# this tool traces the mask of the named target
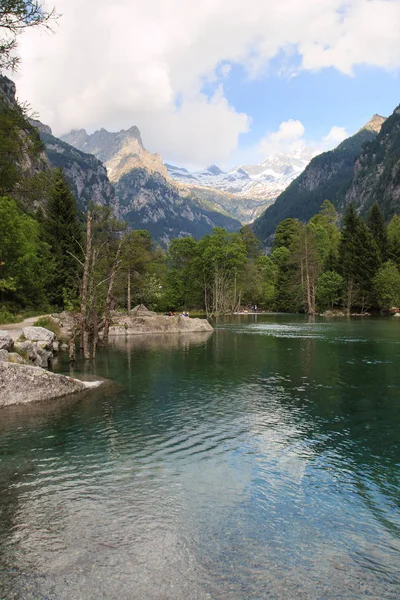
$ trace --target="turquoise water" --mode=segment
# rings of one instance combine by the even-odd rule
[[[119,339],[99,354],[95,365],[86,365],[85,372],[113,379],[116,385],[76,399],[2,410],[0,416],[0,598],[9,600],[188,599],[378,599],[400,599],[400,319],[309,320],[305,317],[281,315],[245,316],[220,319],[213,334]],[[59,364],[57,369],[68,373],[68,364]]]

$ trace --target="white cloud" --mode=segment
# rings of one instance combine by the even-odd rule
[[[336,146],[346,139],[349,135],[345,128],[337,126],[333,126],[326,136],[322,137],[322,146],[328,149]]]
[[[249,128],[249,117],[230,106],[221,87],[210,99],[202,90],[205,82],[223,82],[233,64],[242,65],[252,77],[262,76],[270,60],[280,54],[298,53],[300,69],[316,70],[331,66],[350,75],[357,64],[368,64],[390,70],[400,67],[400,0],[278,0],[202,0],[196,3],[185,0],[113,0],[54,0],[57,11],[62,14],[54,36],[31,29],[21,38],[20,51],[23,62],[18,84],[20,98],[30,102],[42,119],[60,133],[75,127],[118,129],[138,125],[150,150],[158,151],[178,163],[204,164],[223,161],[237,147],[239,136]]]
[[[247,162],[257,162],[266,158],[277,154],[298,153],[306,153],[313,156],[325,151],[333,149],[341,142],[349,136],[349,134],[344,127],[333,126],[328,133],[319,140],[309,140],[306,135],[306,131],[304,125],[298,120],[291,119],[281,123],[277,131],[266,134],[259,142],[256,147],[248,151]]]

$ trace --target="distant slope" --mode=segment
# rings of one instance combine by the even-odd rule
[[[119,202],[119,216],[135,229],[147,229],[154,238],[165,245],[173,238],[191,235],[197,239],[208,233],[216,226],[224,227],[229,231],[237,231],[241,226],[240,222],[214,209],[212,205],[199,201],[193,194],[185,197],[160,174],[155,172],[151,173],[146,168],[136,168],[123,175],[116,185],[116,190]]]
[[[330,200],[334,206],[340,208],[344,203],[353,179],[355,161],[360,155],[363,144],[374,141],[385,119],[376,114],[358,133],[343,141],[336,149],[316,156],[298,178],[293,181],[290,185],[277,199],[253,224],[253,231],[263,243],[273,234],[279,222],[291,216],[305,222],[318,212],[322,202],[326,199]]]

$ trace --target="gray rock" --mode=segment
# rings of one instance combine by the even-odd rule
[[[34,343],[28,340],[26,341],[18,341],[14,342],[14,348],[22,354],[27,356],[25,357],[29,359],[30,360],[35,361],[37,354],[36,347]]]
[[[4,349],[0,350],[0,362],[8,362],[8,351]]]
[[[68,344],[64,343],[62,343],[60,347],[61,350],[63,351],[67,351],[68,349]]]
[[[11,352],[9,353],[8,354],[8,362],[11,363],[22,364],[26,364],[27,362],[21,355],[15,352]]]
[[[87,386],[82,382],[62,375],[58,375],[36,367],[0,362],[0,407],[16,404],[22,404],[31,402],[47,400],[64,396],[85,390]]]
[[[47,329],[40,327],[36,327],[32,326],[23,328],[22,333],[24,337],[28,340],[44,343],[47,345],[51,345],[56,339],[56,335],[51,331]]]
[[[53,353],[58,354],[60,347],[60,345],[58,341],[54,341],[56,342],[53,342],[52,347]]]
[[[13,342],[11,337],[8,331],[2,330],[0,330],[0,350],[8,350],[12,348]]]
[[[206,319],[192,318],[180,316],[171,316],[157,315],[155,316],[126,316],[120,319],[121,323],[117,323],[110,327],[109,335],[114,336],[143,334],[187,333],[196,332],[212,332],[213,329]]]

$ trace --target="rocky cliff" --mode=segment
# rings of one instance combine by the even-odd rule
[[[0,194],[11,194],[16,198],[28,209],[36,208],[46,194],[44,175],[51,170],[41,141],[37,131],[29,122],[23,110],[17,101],[15,84],[6,77],[0,75]]]
[[[112,208],[114,214],[118,215],[118,200],[114,187],[109,180],[106,168],[95,156],[81,151],[52,135],[51,129],[38,121],[31,121],[38,130],[45,147],[46,156],[51,166],[57,168],[62,168],[65,175],[76,198],[80,210],[86,210],[89,202]]]
[[[284,192],[280,194],[275,203],[266,210],[253,224],[253,229],[258,238],[263,241],[264,245],[268,245],[267,240],[274,232],[279,222],[290,217],[304,221],[308,221],[312,216],[318,212],[323,201],[328,198],[339,211],[344,209],[346,198],[353,181],[356,159],[360,156],[363,146],[369,142],[373,143],[380,131],[385,118],[375,114],[372,119],[359,131],[354,135],[345,140],[334,150],[321,154],[312,159],[307,167],[289,186]]]
[[[400,213],[400,104],[392,114],[383,124],[377,136],[363,147],[359,157],[355,162],[352,182],[345,198],[345,205],[353,201],[359,208],[361,213],[365,214],[373,203],[377,202],[380,206],[386,219],[390,219],[395,213]]]

